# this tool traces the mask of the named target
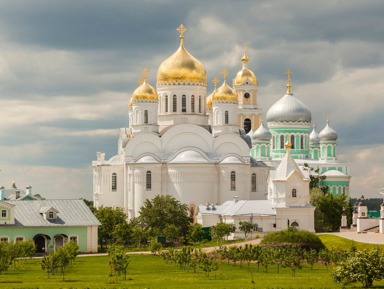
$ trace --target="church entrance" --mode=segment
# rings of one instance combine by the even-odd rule
[[[248,118],[247,117],[244,121],[244,129],[246,134],[248,134],[252,127],[252,124],[250,119]]]
[[[59,235],[57,235],[54,237],[54,241],[55,251],[59,248],[63,246],[64,246],[65,242],[65,239],[68,237],[62,234]]]
[[[36,253],[45,253],[47,252],[46,248],[47,250],[47,239],[45,235],[39,234],[40,235],[36,235],[33,239],[36,247]]]

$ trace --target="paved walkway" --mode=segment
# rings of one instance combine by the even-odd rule
[[[366,234],[359,234],[356,232],[338,232],[334,233],[323,233],[337,236],[352,240],[359,242],[366,243],[384,245],[384,234],[380,234],[371,232],[367,232]]]

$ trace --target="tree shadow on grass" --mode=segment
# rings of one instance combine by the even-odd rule
[[[3,284],[12,283],[23,283],[23,281],[17,280],[8,280],[6,281],[0,281],[0,283],[5,283]]]

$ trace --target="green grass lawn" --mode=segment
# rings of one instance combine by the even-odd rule
[[[255,283],[251,283],[251,274],[244,263],[242,269],[238,264],[234,265],[223,262],[222,267],[222,274],[217,276],[217,281],[212,272],[208,278],[203,272],[197,274],[190,272],[180,271],[176,265],[166,264],[160,257],[151,255],[131,255],[131,262],[128,270],[127,281],[120,279],[118,284],[109,284],[109,275],[108,256],[81,257],[77,258],[75,263],[65,276],[66,280],[62,281],[61,276],[57,275],[48,280],[46,273],[40,269],[41,259],[28,260],[16,270],[13,269],[0,275],[0,288],[94,288],[130,288],[134,289],[143,288],[225,288],[322,288],[341,288],[340,284],[333,283],[330,275],[332,268],[327,272],[323,265],[315,265],[313,272],[308,266],[296,271],[296,276],[292,277],[290,269],[282,268],[280,274],[276,274],[276,266],[269,266],[269,273],[265,272],[264,268],[260,267],[260,272],[254,272],[254,279]],[[384,282],[373,284],[376,286],[384,286]],[[255,271],[256,265],[251,263],[251,267]],[[360,288],[360,284],[355,284]]]
[[[325,234],[320,234],[322,235],[318,235],[321,240],[325,246],[326,248],[330,250],[331,248],[335,249],[344,250],[350,250],[353,244],[355,246],[357,250],[362,250],[366,249],[368,250],[373,249],[378,247],[382,249],[384,249],[384,245],[379,245],[364,243],[354,241],[344,238],[338,236]]]

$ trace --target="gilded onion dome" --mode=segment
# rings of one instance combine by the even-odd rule
[[[143,72],[145,75],[145,77],[143,81],[141,77],[138,81],[142,84],[134,91],[134,92],[130,101],[129,105],[130,107],[133,105],[133,101],[152,100],[158,100],[158,96],[157,92],[152,86],[147,83],[147,74],[150,72],[144,68]]]
[[[248,69],[248,63],[249,59],[246,54],[246,45],[244,45],[245,47],[244,51],[244,55],[242,59],[243,65],[242,69],[238,72],[236,76],[233,80],[233,85],[241,85],[247,80],[253,84],[253,85],[258,86],[258,81],[255,75],[252,71]]]
[[[227,84],[226,79],[228,72],[225,68],[222,72],[222,73],[224,76],[224,80],[223,84],[219,87],[215,93],[213,93],[212,100],[212,102],[217,101],[236,102],[238,102],[238,96],[235,90],[234,90]]]
[[[214,91],[208,96],[206,101],[206,105],[208,108],[212,108],[212,102],[213,96],[217,91],[217,84],[219,81],[220,80],[216,77],[215,76],[212,80],[212,81],[214,84]]]
[[[320,140],[319,135],[316,130],[316,126],[314,123],[313,128],[312,132],[311,132],[309,137],[310,139],[310,145],[315,145],[313,146],[319,145]]]
[[[329,120],[327,120],[327,124],[326,126],[319,134],[320,141],[335,141],[337,140],[338,136],[335,130],[332,129],[329,125]]]
[[[290,78],[288,78],[287,91],[285,95],[275,103],[272,106],[267,113],[267,121],[270,122],[311,122],[311,112],[307,106],[293,95],[291,91]],[[288,69],[289,75],[291,73]]]
[[[263,121],[261,121],[261,123],[259,127],[252,135],[252,139],[256,141],[259,140],[264,141],[268,141],[271,139],[272,135],[268,128],[265,125]]]
[[[157,83],[182,82],[207,83],[206,75],[206,71],[202,63],[200,62],[190,54],[188,52],[185,48],[183,44],[183,40],[184,38],[183,34],[187,29],[183,25],[179,25],[181,26],[177,29],[180,33],[180,46],[178,50],[166,60],[162,62],[158,69],[157,76]]]

